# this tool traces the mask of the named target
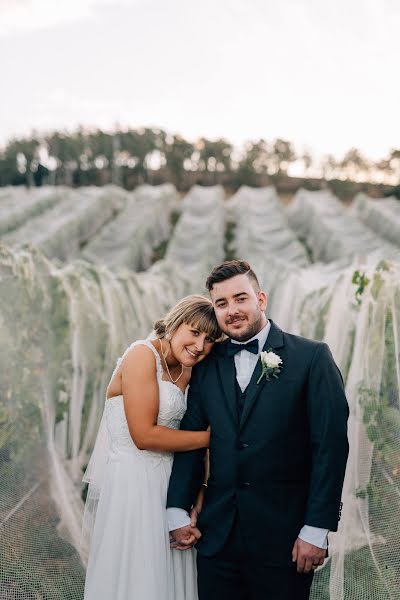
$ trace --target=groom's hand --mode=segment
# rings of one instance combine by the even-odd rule
[[[297,563],[297,569],[298,573],[309,573],[311,570],[315,570],[318,566],[323,565],[326,555],[326,550],[322,549],[299,538],[297,538],[292,551],[292,561]]]
[[[195,527],[190,524],[189,525],[176,529],[170,532],[172,538],[171,547],[180,550],[186,550],[191,548],[201,537],[201,532]]]

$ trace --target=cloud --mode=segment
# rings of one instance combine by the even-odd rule
[[[56,13],[54,0],[14,0],[5,4],[0,0],[3,15],[8,19],[20,9],[22,17],[15,25],[16,34],[0,38],[0,55],[12,57],[2,70],[3,108],[0,115],[0,143],[15,133],[27,132],[32,128],[72,127],[80,123],[110,127],[116,121],[129,125],[155,125],[193,137],[203,135],[211,137],[225,136],[237,143],[245,139],[284,137],[313,148],[319,153],[332,152],[338,155],[355,144],[372,156],[382,155],[400,139],[400,128],[397,117],[400,98],[400,83],[395,76],[400,48],[400,8],[394,0],[339,0],[332,5],[315,0],[253,0],[250,4],[240,0],[168,0],[58,0]],[[25,27],[37,28],[23,35],[19,33]],[[27,57],[31,57],[31,68],[27,69]],[[48,23],[47,29],[37,29]]]
[[[0,0],[0,36],[9,36],[19,32],[30,31],[40,29],[47,29],[58,25],[71,23],[80,20],[85,20],[90,18],[103,9],[112,6],[116,8],[121,5],[128,6],[137,4],[139,0],[119,0],[116,2],[111,0],[5,0]]]

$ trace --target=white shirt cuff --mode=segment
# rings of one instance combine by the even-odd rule
[[[167,508],[167,519],[169,532],[175,530],[190,524],[190,519],[189,515],[187,511],[181,508],[169,507],[171,508]]]
[[[298,536],[301,539],[322,549],[327,549],[328,545],[327,538],[329,531],[328,529],[320,528],[312,526],[304,525],[300,532]]]

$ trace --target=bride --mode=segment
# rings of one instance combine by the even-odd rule
[[[174,453],[209,447],[209,432],[179,431],[179,426],[186,409],[185,391],[191,377],[191,368],[209,354],[216,339],[221,336],[211,302],[204,297],[192,295],[182,299],[164,318],[155,324],[156,340],[137,340],[127,349],[115,368],[108,387],[104,412],[94,450],[84,478],[90,484],[85,509],[83,536],[85,540],[90,533],[90,545],[84,600],[197,600],[195,556],[192,549],[184,551],[171,549],[165,508],[167,491]]]

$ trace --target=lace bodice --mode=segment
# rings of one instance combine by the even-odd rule
[[[110,442],[110,450],[112,455],[117,455],[121,453],[132,453],[137,455],[141,460],[149,460],[158,462],[163,459],[168,460],[172,460],[172,453],[143,450],[139,450],[135,445],[130,434],[125,414],[122,395],[106,399],[105,416]],[[156,357],[157,373],[157,378],[159,386],[159,411],[157,423],[170,428],[178,429],[182,418],[186,410],[186,394],[178,387],[171,382],[162,379],[163,371],[160,357],[158,353],[151,342],[147,340],[138,340],[129,347],[118,361],[116,370],[130,348],[140,344],[145,345],[151,349]]]

